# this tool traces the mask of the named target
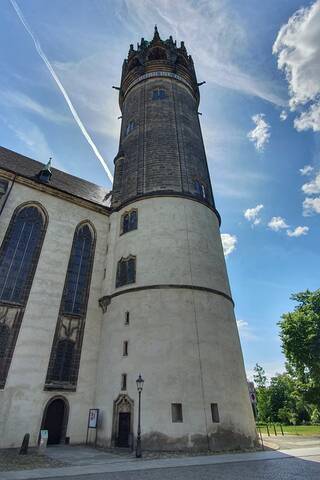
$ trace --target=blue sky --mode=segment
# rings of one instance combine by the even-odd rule
[[[64,87],[90,136],[111,170],[117,150],[120,124],[117,92],[111,86],[119,84],[122,63],[130,44],[152,37],[155,23],[164,39],[171,34],[179,41],[183,40],[195,63],[199,81],[207,80],[201,88],[201,121],[217,207],[221,214],[227,263],[248,375],[256,362],[262,364],[269,375],[282,371],[284,363],[277,327],[281,314],[293,308],[291,293],[306,289],[317,289],[320,265],[319,248],[320,172],[320,1],[272,0],[261,2],[257,0],[203,0],[199,1],[105,0],[16,0],[30,28]],[[105,171],[74,119],[62,94],[9,0],[0,0],[0,144],[46,163],[51,155],[56,167],[99,184],[112,187]]]

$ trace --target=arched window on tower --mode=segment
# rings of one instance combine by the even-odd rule
[[[66,278],[61,302],[59,315],[48,368],[45,389],[64,389],[75,390],[77,382],[80,360],[82,343],[87,307],[95,248],[95,233],[93,228],[89,222],[79,224],[76,229],[67,270]]]
[[[198,180],[195,180],[194,182],[194,186],[197,197],[198,196],[204,199],[207,199],[207,192],[206,187],[203,183]]]
[[[121,217],[121,234],[124,234],[130,231],[137,229],[138,221],[138,213],[137,209],[133,209],[128,212],[125,212]]]
[[[157,88],[153,90],[152,95],[152,100],[162,100],[166,98],[166,93],[164,89],[162,88]]]
[[[126,258],[121,258],[118,263],[117,270],[116,283],[116,287],[118,287],[132,283],[134,283],[136,278],[136,257],[134,256],[130,256]]]
[[[129,135],[134,129],[135,128],[135,124],[134,120],[130,120],[127,125],[126,128],[125,132],[125,136]]]
[[[8,228],[0,250],[0,388],[4,387],[24,312],[32,284],[47,226],[47,216],[42,207],[37,204],[30,203],[18,207],[14,213]]]

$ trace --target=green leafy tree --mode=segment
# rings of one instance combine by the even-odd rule
[[[267,378],[263,367],[258,364],[256,364],[254,368],[254,372],[255,372],[253,377],[256,388],[257,404],[258,421],[266,422],[269,421],[270,410],[269,407],[267,382]]]
[[[287,359],[288,369],[296,381],[297,392],[304,401],[304,403],[312,404],[320,408],[320,289],[313,292],[308,290],[292,295],[291,299],[299,303],[293,311],[282,315],[282,319],[279,323],[283,351]]]

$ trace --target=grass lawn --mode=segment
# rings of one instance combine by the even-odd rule
[[[306,425],[290,426],[286,426],[284,425],[282,426],[284,434],[301,435],[306,436],[319,435],[320,437],[320,425]],[[261,433],[266,434],[267,434],[267,429],[265,425],[261,425],[260,427]],[[269,424],[269,431],[271,435],[275,435],[273,424]],[[279,425],[275,425],[276,431],[278,435],[281,435],[281,429]]]

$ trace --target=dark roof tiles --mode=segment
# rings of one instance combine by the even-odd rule
[[[52,175],[50,181],[45,184],[51,187],[88,201],[92,202],[101,206],[108,207],[110,200],[107,198],[110,191],[102,187],[54,168],[51,168]],[[12,172],[16,174],[41,183],[38,178],[39,172],[44,168],[43,164],[39,162],[0,146],[0,168]]]

